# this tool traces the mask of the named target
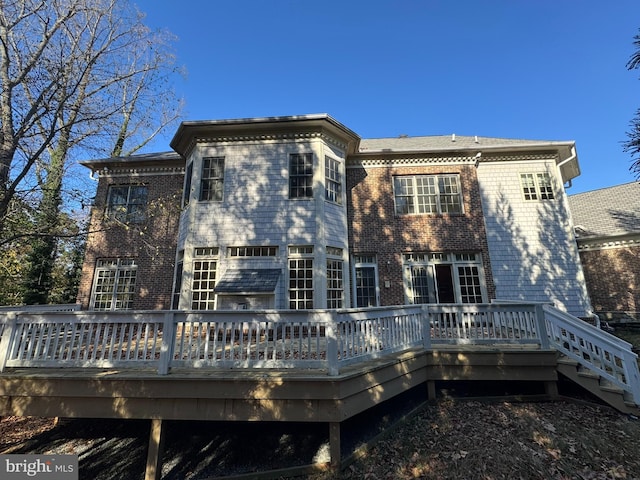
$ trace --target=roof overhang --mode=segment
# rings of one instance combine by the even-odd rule
[[[216,283],[213,291],[218,294],[233,294],[238,295],[261,294],[269,294],[274,293],[280,276],[280,269],[227,269]]]
[[[165,167],[171,165],[184,165],[184,158],[179,154],[170,150],[169,152],[153,153],[126,156],[122,157],[114,157],[99,159],[94,159],[81,161],[78,163],[88,168],[93,172],[113,169],[118,168],[150,168],[158,166]]]
[[[310,114],[312,115],[289,116],[199,121],[183,121],[169,144],[175,151],[186,156],[191,145],[200,138],[206,139],[220,137],[226,138],[262,135],[266,136],[291,133],[300,133],[323,132],[342,142],[346,145],[346,153],[349,154],[357,151],[360,138],[357,134],[327,114]]]

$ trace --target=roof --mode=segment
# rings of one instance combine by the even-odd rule
[[[460,136],[454,134],[450,135],[424,136],[409,137],[405,136],[389,138],[361,139],[359,153],[382,151],[409,151],[432,150],[461,150],[495,148],[558,146],[565,146],[574,143],[565,141],[528,140],[473,136]]]
[[[636,182],[624,184],[572,195],[568,197],[577,238],[609,237],[640,233],[640,183]]]
[[[217,293],[233,293],[238,294],[261,293],[270,293],[274,292],[280,275],[280,269],[228,269],[216,283],[214,290]]]
[[[97,159],[85,160],[79,162],[80,164],[93,170],[97,170],[114,165],[122,166],[127,165],[150,165],[156,163],[167,164],[165,163],[176,162],[184,163],[183,157],[179,154],[173,151],[166,151],[168,152],[150,153],[138,154],[126,156]]]

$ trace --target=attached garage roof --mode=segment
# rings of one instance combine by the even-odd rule
[[[215,293],[238,294],[274,293],[280,274],[280,269],[228,269],[217,282],[214,289]]]

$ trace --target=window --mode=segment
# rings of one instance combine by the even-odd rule
[[[134,259],[99,259],[96,264],[90,308],[94,310],[104,311],[115,310],[125,310],[132,309],[136,282],[137,266]]]
[[[340,170],[340,162],[329,157],[325,157],[325,196],[326,200],[339,204],[342,204],[342,176]]]
[[[109,217],[125,223],[138,223],[144,221],[147,201],[147,186],[141,185],[111,185],[108,191],[108,195],[106,215]]]
[[[225,157],[204,157],[202,160],[202,169],[199,201],[222,201],[223,197],[224,158]]]
[[[377,264],[375,255],[358,255],[354,257],[355,271],[354,280],[356,307],[371,307],[378,306]]]
[[[344,304],[344,294],[342,249],[333,247],[327,247],[327,269],[326,273],[327,281],[327,308],[342,308]]]
[[[217,247],[207,247],[203,248],[194,248],[193,272],[191,309],[196,310],[214,310],[216,305],[215,302],[216,297],[214,291],[219,251]]]
[[[481,258],[479,254],[473,253],[434,253],[418,252],[403,254],[405,291],[408,302],[413,304],[430,303],[482,303],[486,298]]]
[[[305,154],[290,154],[289,177],[289,198],[311,198],[313,195],[312,191],[313,179],[313,154],[309,153]]]
[[[278,255],[278,246],[244,246],[242,247],[227,247],[227,255],[230,257],[274,257]]]
[[[183,206],[189,205],[190,198],[193,170],[193,162],[190,162],[186,169],[183,196]]]
[[[541,200],[554,200],[554,195],[550,175],[547,173],[524,173],[519,175],[524,199],[528,201]]]
[[[459,175],[414,175],[394,177],[394,187],[395,209],[396,214],[459,214],[463,213],[462,198],[459,179]]]
[[[172,306],[171,308],[175,310],[179,308],[180,299],[182,287],[183,274],[184,266],[184,252],[185,251],[181,250],[178,255],[178,259],[176,265],[174,282],[174,286],[172,298]]]
[[[289,296],[289,309],[313,309],[313,246],[291,246],[289,249],[289,286],[288,290]]]

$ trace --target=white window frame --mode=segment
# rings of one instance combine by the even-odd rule
[[[308,199],[313,198],[314,169],[314,158],[313,153],[291,153],[289,156],[289,199]],[[310,171],[306,170],[310,165]]]
[[[343,249],[335,247],[327,247],[326,270],[327,289],[326,293],[327,301],[327,308],[334,309],[343,308],[345,299],[344,290],[344,270]]]
[[[288,286],[287,293],[288,297],[289,309],[294,310],[314,309],[314,247],[310,245],[302,245],[298,246],[288,246],[287,270],[288,274]],[[300,272],[304,273],[303,277],[298,276]],[[310,284],[307,283],[310,279]]]
[[[464,215],[464,204],[459,174],[426,174],[424,175],[402,175],[393,177],[394,209],[396,215],[417,215],[432,214],[441,215],[445,214],[456,215]]]
[[[353,264],[354,262],[353,281],[353,296],[355,307],[374,307],[380,305],[380,292],[378,270],[378,264],[376,255],[370,255],[362,254],[360,255],[354,255]],[[374,304],[362,305],[358,305],[358,270],[371,269],[373,270],[374,289]]]
[[[547,201],[555,199],[552,177],[548,172],[528,172],[519,174],[521,190],[523,199],[528,202],[533,201]]]
[[[215,310],[217,307],[217,296],[214,291],[217,278],[219,263],[219,247],[196,247],[193,251],[190,305],[192,310]]]
[[[148,199],[148,189],[147,185],[135,184],[128,184],[124,185],[112,184],[108,188],[106,211],[106,217],[115,219],[124,223],[139,223],[144,221],[146,217],[146,211]],[[114,193],[116,189],[126,190],[126,198],[124,203],[113,203],[116,197]],[[140,196],[135,196],[134,192],[141,191],[145,193]]]
[[[137,264],[135,259],[108,259],[105,258],[96,260],[96,265],[92,287],[90,305],[89,309],[99,311],[132,310],[135,296],[137,275]]]
[[[342,195],[342,185],[343,179],[341,162],[329,156],[325,156],[325,200],[341,205],[343,204]]]
[[[203,157],[200,178],[200,182],[199,201],[204,202],[222,202],[224,197],[224,180],[225,160],[225,156],[213,156],[211,157]],[[208,172],[208,175],[204,175]]]
[[[488,298],[482,258],[481,254],[472,252],[460,253],[430,252],[403,253],[403,281],[406,303],[411,304],[416,303],[414,293],[412,278],[412,271],[413,267],[426,269],[428,285],[428,302],[419,303],[439,303],[439,295],[437,279],[435,269],[436,265],[450,265],[454,294],[454,303],[458,304],[469,303],[486,303]],[[464,302],[462,289],[460,268],[477,268],[477,279],[481,297],[479,302]]]

